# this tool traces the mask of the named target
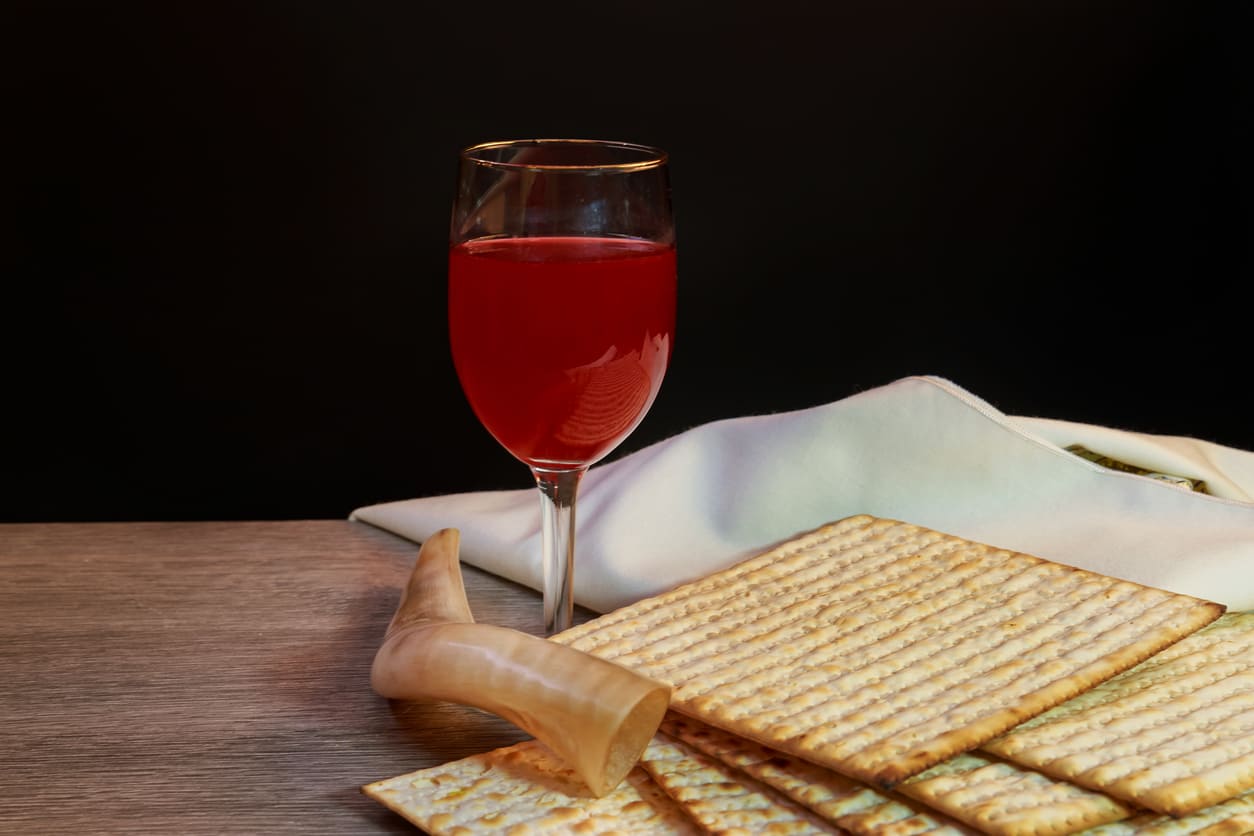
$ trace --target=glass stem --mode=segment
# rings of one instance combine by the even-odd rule
[[[544,632],[547,637],[573,626],[573,571],[576,521],[575,510],[578,487],[585,469],[563,470],[547,470],[532,468],[540,491],[542,516],[543,592]]]

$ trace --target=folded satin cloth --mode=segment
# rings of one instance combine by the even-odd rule
[[[1008,416],[945,378],[913,376],[828,404],[790,412],[735,418],[702,425],[587,472],[577,502],[575,601],[602,613],[719,569],[824,523],[861,513],[905,521],[983,543],[1226,604],[1232,610],[1254,610],[1254,454],[1191,438],[1151,435],[1059,420]],[[535,489],[457,494],[384,503],[356,509],[351,516],[418,542],[444,527],[460,528],[463,561],[536,589],[541,589],[539,500]],[[1104,467],[1063,448],[1074,444],[1141,468],[1205,481],[1209,496],[1164,480]]]

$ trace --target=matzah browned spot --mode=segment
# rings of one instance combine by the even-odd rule
[[[1230,614],[1121,675],[985,745],[987,751],[1054,776],[1122,798],[1141,807],[1179,817],[1226,800],[1254,787],[1254,613]]]
[[[769,788],[674,739],[660,732],[646,749],[640,764],[661,788],[707,831],[725,836],[746,836],[798,834],[846,834],[844,830],[826,821],[803,806],[795,803]]]
[[[754,778],[833,823],[858,836],[967,836],[980,832],[930,810],[916,801],[883,793],[832,771],[712,727],[699,721],[671,713],[662,723],[661,731],[705,755]]]
[[[827,525],[726,570],[573,628],[554,639],[673,685],[673,709],[885,789],[949,757],[968,750],[1129,667],[1215,619],[1223,606],[976,543],[910,524],[863,515]]]
[[[603,797],[595,797],[577,775],[538,741],[528,741],[509,747],[372,783],[361,788],[364,793],[434,836],[468,836],[472,834],[507,833],[516,836],[551,834],[625,834],[642,832],[694,836],[703,831],[637,766],[619,786]]]

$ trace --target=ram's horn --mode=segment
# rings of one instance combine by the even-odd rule
[[[615,787],[635,764],[660,724],[669,704],[670,688],[606,660],[513,629],[475,623],[466,598],[458,556],[460,536],[456,529],[444,529],[424,541],[409,581],[372,665],[371,684],[376,692],[387,698],[449,701],[477,707],[503,717],[534,736],[570,765],[596,795],[602,796]]]

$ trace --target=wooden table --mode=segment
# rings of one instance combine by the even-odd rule
[[[370,664],[413,564],[417,545],[361,523],[323,520],[286,522],[32,524],[0,525],[0,832],[74,834],[416,833],[411,825],[361,794],[360,785],[522,740],[526,735],[503,720],[470,708],[445,704],[391,703],[372,692],[368,679]],[[537,632],[543,627],[539,594],[467,566],[465,586],[477,620]]]

